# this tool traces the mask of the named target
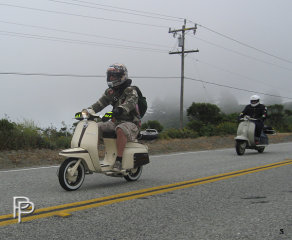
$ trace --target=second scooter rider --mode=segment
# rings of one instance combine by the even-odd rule
[[[259,143],[261,132],[264,126],[264,122],[267,117],[267,108],[265,105],[261,104],[260,103],[260,98],[258,95],[254,95],[250,97],[250,104],[246,106],[242,112],[239,116],[240,119],[246,115],[257,120],[254,121],[256,126],[255,129],[255,143],[256,145],[259,144]]]
[[[117,63],[110,66],[107,70],[107,83],[109,87],[104,93],[99,100],[90,107],[89,108],[89,113],[93,109],[96,113],[100,111],[109,105],[113,106],[112,114],[113,116],[112,121],[102,122],[98,123],[100,135],[102,137],[102,133],[108,131],[115,131],[117,136],[117,154],[116,161],[113,167],[113,171],[118,171],[122,170],[122,158],[125,146],[128,141],[134,141],[138,135],[141,125],[140,115],[138,105],[138,94],[135,88],[131,86],[132,80],[128,78],[128,72],[126,67],[122,64]]]

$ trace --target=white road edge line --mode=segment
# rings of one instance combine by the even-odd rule
[[[55,166],[54,164],[54,166],[40,167],[34,168],[20,169],[16,169],[8,170],[0,171],[0,173],[13,172],[25,171],[32,170],[37,170],[41,169],[54,168],[59,167],[59,165]]]

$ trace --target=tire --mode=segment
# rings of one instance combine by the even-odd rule
[[[128,173],[129,174],[123,177],[128,181],[137,181],[140,177],[142,173],[143,166],[141,166],[139,167],[134,169],[130,169],[132,170]]]
[[[236,141],[236,151],[238,155],[243,155],[245,152],[246,146],[246,142],[244,141]]]
[[[259,153],[263,153],[265,149],[265,147],[258,147],[257,150]]]
[[[78,189],[82,184],[85,178],[85,170],[84,166],[81,162],[76,171],[76,172],[73,177],[72,176],[70,180],[70,177],[67,171],[69,171],[67,170],[75,165],[75,163],[80,159],[72,158],[68,158],[62,163],[59,169],[58,178],[59,178],[59,182],[62,187],[63,188],[68,191],[73,191]]]

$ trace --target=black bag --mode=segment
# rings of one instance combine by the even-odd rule
[[[146,97],[143,96],[141,91],[140,90],[137,86],[133,86],[137,92],[138,94],[138,105],[140,114],[140,118],[142,118],[145,114],[147,110],[147,102]]]

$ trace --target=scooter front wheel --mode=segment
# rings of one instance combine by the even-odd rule
[[[68,158],[61,164],[58,175],[60,185],[66,190],[69,191],[73,191],[78,189],[82,184],[84,180],[85,176],[85,170],[84,166],[81,162],[78,167],[73,176],[69,174],[68,170],[74,166],[78,160],[79,159],[73,158]]]
[[[133,169],[131,169],[129,173],[125,176],[123,177],[128,181],[137,181],[140,177],[142,173],[143,166],[140,166],[140,167]]]
[[[238,155],[243,155],[245,152],[246,146],[246,142],[244,141],[236,141],[236,151]]]

